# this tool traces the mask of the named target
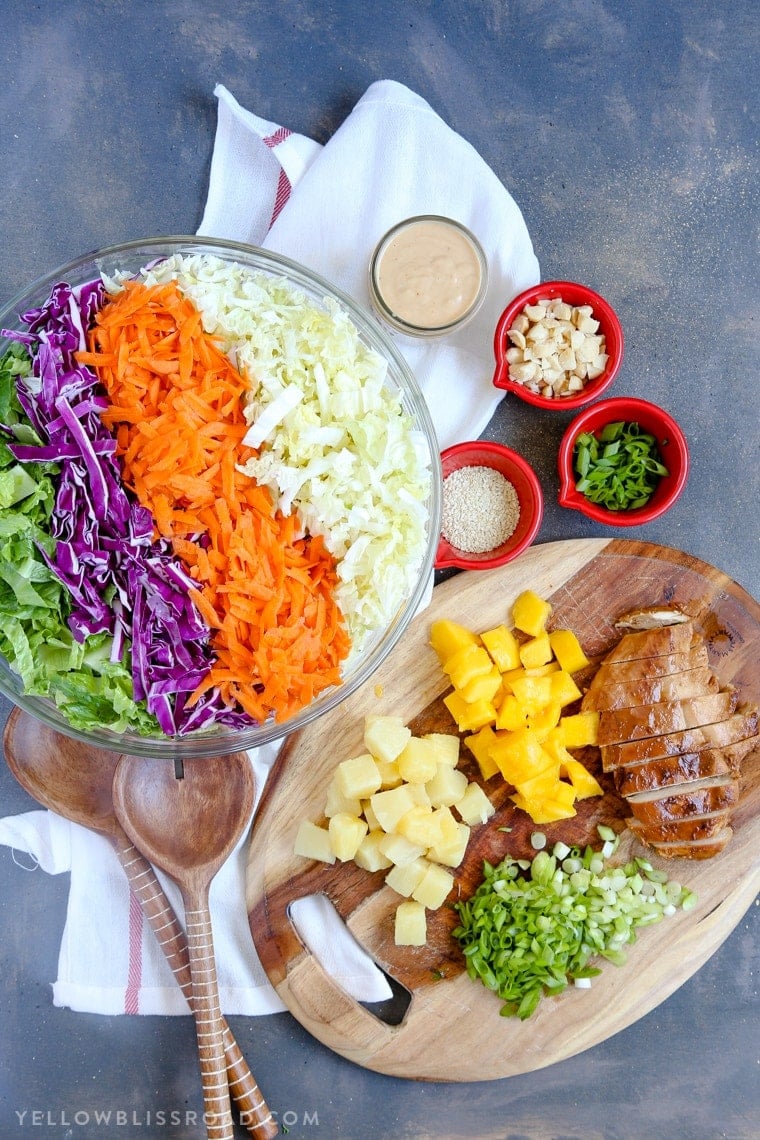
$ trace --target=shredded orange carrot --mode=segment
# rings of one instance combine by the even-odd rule
[[[89,351],[78,354],[79,361],[94,367],[111,401],[101,418],[115,433],[125,483],[152,514],[157,534],[171,540],[175,551],[198,586],[192,596],[209,629],[216,660],[191,698],[191,704],[209,689],[218,689],[228,704],[238,704],[258,721],[287,719],[340,679],[340,664],[349,651],[349,638],[335,596],[336,565],[320,537],[299,537],[298,519],[274,511],[270,494],[237,469],[252,453],[242,442],[247,430],[241,401],[248,384],[204,329],[198,311],[173,282],[154,286],[131,281],[104,305],[89,336]]]

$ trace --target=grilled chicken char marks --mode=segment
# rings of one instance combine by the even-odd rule
[[[604,771],[612,772],[619,792],[626,799],[633,814],[627,824],[636,835],[665,857],[708,858],[722,851],[732,834],[729,816],[739,797],[739,771],[742,758],[759,745],[757,707],[737,707],[738,695],[731,689],[723,689],[709,667],[706,645],[689,620],[652,628],[651,613],[645,624],[624,635],[599,668],[582,702],[583,709],[599,711],[599,741]]]

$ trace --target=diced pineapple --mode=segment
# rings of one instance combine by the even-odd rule
[[[490,755],[490,749],[496,738],[494,731],[490,725],[486,725],[477,733],[465,737],[464,742],[477,761],[483,779],[488,780],[499,772],[498,766]]]
[[[563,716],[560,721],[560,725],[564,743],[567,748],[578,748],[597,743],[598,735],[599,713],[595,711],[586,711],[569,716]]]
[[[412,898],[428,909],[435,910],[441,906],[452,889],[454,884],[454,876],[448,871],[437,864],[429,863],[425,869],[422,878],[412,891]]]
[[[497,667],[502,673],[520,666],[519,644],[512,631],[503,624],[485,632],[481,636],[482,641]]]
[[[513,693],[507,693],[498,706],[495,726],[497,730],[517,731],[527,726],[527,711]]]
[[[321,827],[308,820],[301,820],[294,844],[294,854],[310,859],[333,864],[335,863],[336,857],[331,845],[330,836],[326,828]]]
[[[395,912],[394,929],[394,941],[397,946],[425,946],[427,937],[427,927],[425,906],[414,900],[409,899],[399,904]]]
[[[479,645],[479,639],[477,635],[457,622],[447,619],[441,619],[432,623],[430,631],[430,643],[437,655],[442,665],[447,660],[459,649],[468,644]]]
[[[438,763],[451,767],[456,767],[459,759],[460,747],[459,737],[453,734],[435,733],[426,733],[422,738],[430,741],[435,747]]]
[[[370,832],[374,830],[382,830],[373,810],[371,805],[371,801],[369,799],[361,801],[359,814],[364,817],[368,825]]]
[[[450,806],[460,798],[467,786],[467,776],[457,768],[451,768],[446,765],[438,764],[435,776],[424,785],[433,807]]]
[[[552,674],[551,679],[552,700],[559,702],[561,706],[565,706],[580,698],[582,694],[580,690],[569,672],[563,669]]]
[[[443,702],[450,712],[460,731],[476,731],[488,724],[494,723],[496,718],[496,711],[492,702],[483,700],[471,703],[464,700],[458,692],[454,691],[445,696]]]
[[[396,759],[412,735],[411,730],[405,725],[400,717],[369,714],[365,718],[364,745],[376,760],[390,762]]]
[[[563,762],[561,766],[562,772],[570,781],[575,791],[578,800],[604,794],[603,790],[595,778],[579,760],[571,759]]]
[[[461,817],[462,821],[471,826],[484,823],[495,813],[495,807],[477,783],[470,783],[461,799],[453,806]]]
[[[361,842],[354,856],[354,862],[361,868],[371,872],[387,869],[393,865],[392,860],[382,852],[380,845],[382,840],[389,838],[381,829],[370,830]]]
[[[527,669],[536,668],[550,663],[552,659],[552,651],[548,634],[544,631],[519,646],[520,663]]]
[[[385,883],[397,893],[405,897],[410,897],[421,881],[430,863],[423,856],[404,866],[397,865],[391,868],[385,878]]]
[[[382,838],[378,845],[381,854],[389,860],[391,864],[398,866],[407,866],[426,852],[426,845],[413,843],[403,835],[397,832],[386,834],[381,832]]]
[[[376,759],[375,762],[381,777],[381,789],[393,788],[399,786],[403,781],[396,761],[387,761]]]
[[[533,590],[524,590],[513,603],[512,616],[515,626],[532,637],[536,637],[545,629],[546,623],[551,613],[551,604],[539,597]]]
[[[494,666],[490,672],[475,677],[459,690],[462,697],[469,703],[481,700],[492,701],[502,685],[502,676]]]
[[[446,848],[458,842],[459,837],[458,822],[447,805],[434,809],[434,819],[437,825],[438,837],[434,844],[430,844],[429,851],[441,847]]]
[[[328,785],[324,813],[328,818],[340,812],[356,815],[361,815],[361,801],[357,798],[345,796],[340,787],[336,772]]]
[[[415,806],[408,811],[398,822],[395,830],[411,843],[419,845],[425,850],[436,845],[441,837],[439,823],[432,809],[419,806]]]
[[[412,736],[398,757],[397,762],[399,772],[403,780],[410,783],[424,784],[434,776],[438,768],[438,764],[435,745],[430,741],[416,736]]]
[[[343,862],[353,859],[361,843],[368,831],[368,827],[365,820],[346,813],[338,813],[330,818],[328,829],[331,848],[337,859]]]
[[[342,761],[336,769],[337,786],[346,799],[366,799],[380,789],[382,785],[382,779],[376,763],[372,755],[368,753],[364,754]]]
[[[397,787],[375,793],[370,799],[370,804],[375,817],[383,830],[387,832],[394,831],[399,821],[416,804],[416,797],[410,785],[402,784]]]
[[[457,822],[457,839],[448,846],[441,845],[430,849],[428,853],[429,857],[437,862],[449,867],[458,867],[464,858],[470,835],[470,826],[463,822]]]
[[[549,636],[552,649],[562,669],[569,673],[574,673],[587,666],[589,662],[574,632],[566,629],[552,631]]]
[[[458,690],[462,690],[474,678],[491,673],[494,664],[484,647],[477,645],[467,645],[458,650],[453,656],[443,663],[443,669],[449,677],[453,686]]]

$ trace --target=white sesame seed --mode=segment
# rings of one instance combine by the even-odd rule
[[[495,549],[504,543],[515,530],[520,516],[519,500],[514,487],[500,472],[486,465],[460,467],[445,478],[443,484],[442,535],[452,546],[465,553],[484,553]]]

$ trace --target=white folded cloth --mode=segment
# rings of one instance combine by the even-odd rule
[[[441,447],[480,436],[504,393],[493,387],[492,333],[501,310],[516,293],[539,281],[539,268],[522,215],[508,192],[468,142],[449,128],[424,100],[397,82],[375,82],[325,146],[243,109],[224,86],[217,86],[218,118],[206,208],[198,233],[258,245],[288,256],[314,270],[368,308],[367,274],[370,255],[381,235],[398,220],[420,213],[444,214],[466,224],[479,238],[489,262],[489,286],[484,304],[472,322],[452,337],[417,342],[394,334],[398,348],[412,367],[427,399]],[[187,1013],[187,1007],[107,840],[48,812],[36,811],[0,820],[0,842],[33,859],[45,872],[71,874],[68,909],[53,992],[54,1004],[95,1013]],[[245,906],[246,835],[212,883],[210,902],[221,1006],[224,1014],[265,1014],[284,1008],[262,969],[250,937]],[[387,982],[324,898],[297,903],[294,921],[311,951],[346,991],[359,1000],[376,1002],[391,995]],[[259,796],[279,747],[275,742],[251,754]],[[182,901],[174,884],[158,874],[181,919]]]

